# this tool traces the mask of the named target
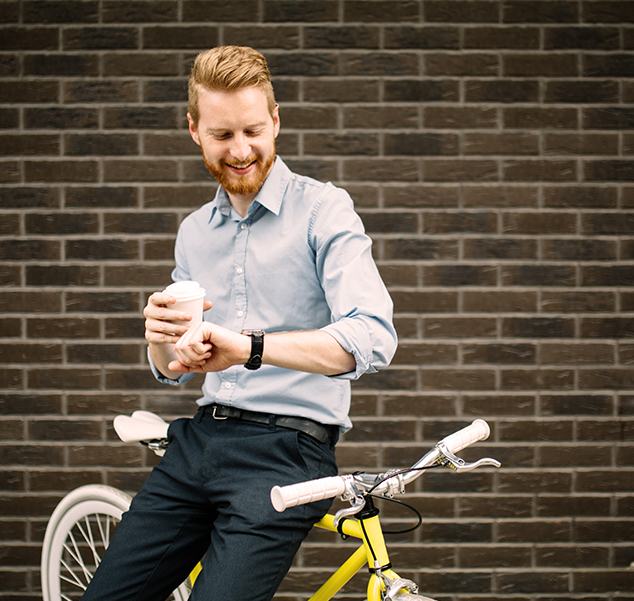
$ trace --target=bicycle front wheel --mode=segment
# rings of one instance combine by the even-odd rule
[[[112,487],[101,485],[87,485],[73,491],[63,498],[51,516],[44,538],[42,553],[41,574],[43,601],[75,601],[82,596],[111,540],[113,533],[123,514],[129,507],[131,500],[130,496]],[[174,601],[185,601],[188,597],[188,587],[184,582],[173,594]]]

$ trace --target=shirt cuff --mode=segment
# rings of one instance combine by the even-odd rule
[[[156,367],[153,361],[151,356],[149,347],[148,346],[147,355],[149,364],[152,372],[154,376],[159,382],[173,386],[178,386],[185,383],[191,379],[195,374],[182,374],[176,379],[169,378],[163,375]]]
[[[329,334],[341,345],[343,349],[352,354],[356,363],[356,370],[347,373],[331,376],[336,379],[355,380],[359,378],[366,373],[372,373],[378,371],[372,363],[372,344],[369,335],[366,333],[355,332],[351,324],[345,325],[345,320],[320,328]],[[351,341],[356,338],[358,343],[356,345]],[[359,335],[363,340],[359,341]]]

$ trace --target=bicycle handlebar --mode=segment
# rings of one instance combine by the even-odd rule
[[[271,501],[276,511],[281,512],[288,508],[342,495],[346,490],[346,479],[351,476],[333,476],[281,487],[276,485],[271,491]],[[436,463],[443,455],[439,447],[444,446],[452,455],[477,442],[488,438],[490,431],[489,425],[483,419],[476,419],[469,425],[443,439],[417,463],[411,467],[412,471],[402,480],[404,485],[412,481],[422,474],[421,470]],[[355,479],[355,483],[362,486],[367,492],[371,489],[379,495],[389,489],[388,477],[385,481],[381,480],[382,476],[372,476],[372,481],[364,481]],[[374,485],[378,481],[380,485]]]

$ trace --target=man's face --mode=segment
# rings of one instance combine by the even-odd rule
[[[279,131],[279,118],[277,107],[272,117],[269,113],[267,99],[263,91],[255,86],[241,90],[228,92],[201,90],[199,101],[199,121],[196,127],[188,113],[190,133],[195,142],[200,145],[206,167],[234,201],[237,196],[240,200],[250,202],[255,197],[269,174],[275,159],[275,139]]]

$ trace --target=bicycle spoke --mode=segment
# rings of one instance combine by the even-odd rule
[[[73,585],[85,591],[86,587],[81,581],[70,566],[62,559],[60,561],[62,565],[67,571],[70,574],[71,578],[67,577],[60,573],[60,579]]]

